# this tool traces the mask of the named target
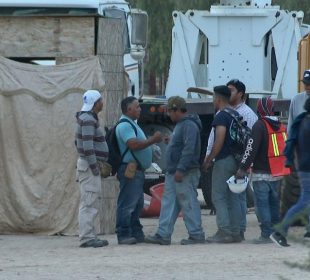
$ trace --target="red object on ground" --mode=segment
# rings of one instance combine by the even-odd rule
[[[163,195],[164,189],[164,183],[160,183],[160,184],[155,185],[150,188],[150,192],[152,196],[150,203],[150,205],[142,210],[141,217],[159,217],[160,213],[161,205],[161,200]]]

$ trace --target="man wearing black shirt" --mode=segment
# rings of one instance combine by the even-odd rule
[[[212,125],[214,127],[215,139],[211,153],[206,157],[204,163],[205,169],[209,168],[213,160],[215,159],[212,176],[212,201],[216,209],[216,219],[218,230],[215,235],[207,239],[208,242],[226,243],[241,242],[240,231],[240,221],[241,217],[239,195],[231,192],[226,181],[237,172],[237,162],[233,156],[230,148],[233,142],[230,136],[229,130],[233,119],[231,115],[223,110],[230,107],[229,102],[231,95],[230,89],[226,86],[218,86],[214,88],[214,103],[215,109],[219,111],[214,118]],[[236,111],[235,114],[239,115]]]

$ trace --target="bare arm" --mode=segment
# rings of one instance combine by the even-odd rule
[[[129,139],[126,144],[130,150],[141,150],[146,148],[156,143],[158,143],[162,141],[162,136],[160,132],[155,132],[155,134],[147,139],[145,140],[139,140],[135,138]]]

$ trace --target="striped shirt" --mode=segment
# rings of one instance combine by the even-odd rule
[[[235,107],[232,108],[237,111],[243,118],[243,121],[246,121],[249,128],[252,129],[252,128],[254,124],[258,119],[257,115],[254,113],[252,109],[243,102],[244,103],[241,103]],[[214,128],[212,128],[208,140],[208,144],[206,153],[207,157],[211,152],[214,144],[214,139],[215,137],[214,132]]]
[[[100,127],[97,115],[92,112],[83,112],[85,113],[78,112],[76,116],[77,120],[76,132],[75,136],[76,142],[76,146],[79,156],[87,160],[93,174],[95,175],[99,175],[99,169],[97,161],[105,162],[108,158],[108,147],[105,138],[105,133]]]

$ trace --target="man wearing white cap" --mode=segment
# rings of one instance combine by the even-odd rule
[[[98,240],[95,230],[95,220],[99,210],[99,202],[101,194],[101,186],[100,165],[108,160],[108,148],[103,130],[100,127],[97,114],[102,110],[103,103],[101,94],[96,90],[87,90],[83,96],[83,106],[80,111],[76,115],[77,123],[75,140],[79,157],[77,164],[78,177],[80,188],[79,228],[80,247],[102,247],[108,245],[107,240]]]

